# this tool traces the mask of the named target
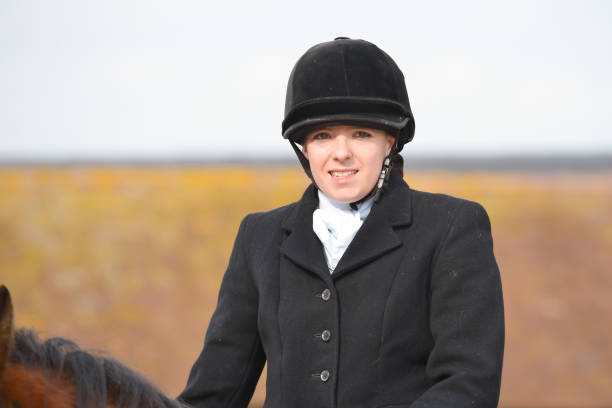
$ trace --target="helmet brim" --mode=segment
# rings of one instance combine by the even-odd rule
[[[287,128],[283,134],[283,138],[302,144],[305,136],[316,129],[328,126],[341,125],[350,125],[361,126],[383,130],[395,136],[409,124],[410,118],[406,116],[394,115],[381,113],[371,114],[373,113],[363,114],[350,114],[344,113],[342,114],[333,114],[304,119],[293,124]]]

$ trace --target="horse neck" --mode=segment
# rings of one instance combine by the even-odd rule
[[[9,407],[14,405],[24,408],[38,408],[42,407],[53,408],[71,408],[76,407],[75,388],[69,381],[38,368],[29,367],[27,368],[21,365],[9,363],[6,367],[0,387],[0,393],[5,404]]]

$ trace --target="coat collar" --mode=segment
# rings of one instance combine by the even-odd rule
[[[342,257],[331,278],[335,279],[369,262],[402,245],[401,241],[395,232],[395,228],[410,225],[412,220],[411,199],[411,191],[400,175],[392,172],[387,189],[383,194],[380,201],[374,204],[369,215]],[[322,246],[312,228],[312,214],[318,205],[317,190],[312,183],[306,190],[302,198],[282,222],[282,228],[289,233],[281,246],[281,251],[296,264],[318,275],[329,278],[329,274],[323,251]]]

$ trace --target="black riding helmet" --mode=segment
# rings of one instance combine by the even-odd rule
[[[379,182],[371,194],[380,193],[382,182],[388,178],[389,167],[395,154],[401,150],[404,144],[412,140],[415,129],[415,122],[411,111],[403,74],[390,56],[373,44],[364,40],[339,37],[333,41],[321,43],[310,48],[297,62],[290,75],[287,88],[284,119],[282,123],[282,136],[289,140],[308,176],[312,179],[308,161],[296,144],[301,144],[306,134],[314,129],[331,125],[360,125],[384,130],[395,137],[395,144],[389,157],[385,159]]]

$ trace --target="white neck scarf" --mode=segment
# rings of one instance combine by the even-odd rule
[[[373,202],[373,197],[357,205],[358,210],[352,210],[349,204],[336,202],[328,198],[318,189],[319,204],[319,208],[314,211],[313,216],[313,229],[323,245],[327,263],[331,274],[337,265],[340,259],[368,215],[371,209]]]

